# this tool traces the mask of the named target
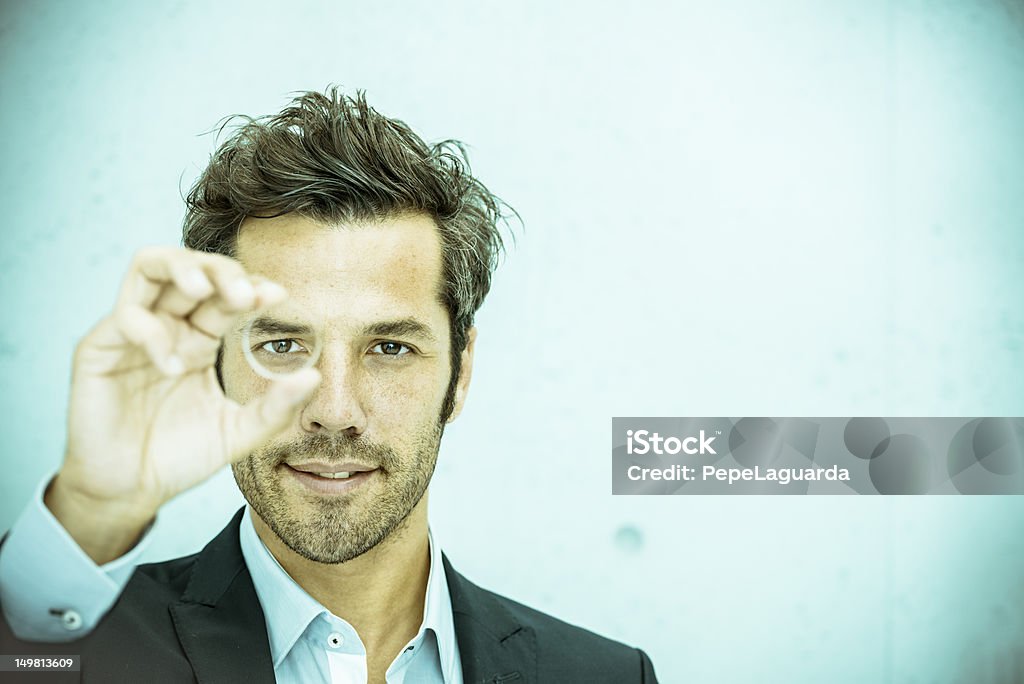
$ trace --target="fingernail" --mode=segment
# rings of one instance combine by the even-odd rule
[[[287,291],[281,286],[272,282],[264,282],[260,287],[263,299],[277,301],[285,299],[287,296]]]
[[[229,286],[230,295],[235,299],[239,301],[250,301],[255,295],[252,285],[245,279],[238,279]]]

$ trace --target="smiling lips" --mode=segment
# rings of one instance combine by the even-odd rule
[[[354,488],[371,477],[378,468],[354,463],[331,464],[320,462],[309,462],[294,465],[284,464],[290,472],[301,484],[319,494],[332,495],[342,494]]]
[[[346,479],[357,474],[374,470],[374,467],[350,463],[346,463],[333,465],[319,462],[311,462],[297,465],[285,464],[294,470],[315,475],[321,477],[331,479]]]

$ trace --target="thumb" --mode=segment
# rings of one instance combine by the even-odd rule
[[[229,427],[224,439],[229,448],[228,458],[233,461],[249,453],[262,445],[289,424],[300,407],[305,403],[321,381],[320,373],[315,368],[308,368],[273,382],[266,393],[244,405],[232,404],[228,409],[230,414],[224,424]]]

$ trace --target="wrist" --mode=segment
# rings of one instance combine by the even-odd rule
[[[143,532],[155,517],[157,507],[134,501],[104,499],[92,495],[74,485],[62,470],[50,483],[44,493],[43,502],[61,525],[88,556],[99,566],[123,555],[136,545]]]

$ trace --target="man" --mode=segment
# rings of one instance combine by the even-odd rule
[[[335,90],[305,94],[278,115],[246,122],[220,147],[189,195],[183,248],[141,251],[130,268],[113,311],[82,340],[75,353],[65,462],[9,533],[0,552],[0,599],[5,617],[1,653],[81,654],[81,681],[310,682],[654,682],[654,670],[646,655],[481,589],[458,574],[444,558],[427,525],[427,491],[445,424],[459,416],[470,385],[476,332],[472,321],[486,294],[501,245],[499,201],[469,173],[458,144],[427,145],[404,125]],[[206,479],[228,462],[248,504],[199,555],[135,568],[141,544],[162,503]],[[293,370],[283,374],[257,372],[261,363]]]

